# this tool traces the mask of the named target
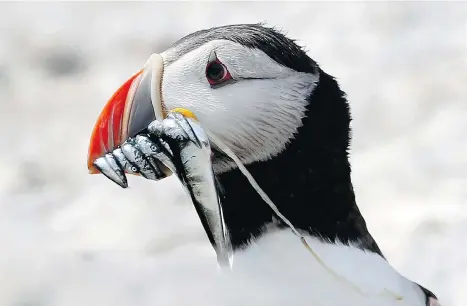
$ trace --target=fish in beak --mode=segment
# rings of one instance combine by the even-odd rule
[[[231,265],[232,249],[223,216],[219,195],[220,186],[216,182],[212,168],[210,142],[195,115],[186,109],[166,110],[163,103],[161,88],[164,66],[162,58],[159,54],[153,54],[141,70],[128,79],[113,95],[107,103],[99,116],[92,132],[89,148],[87,164],[90,174],[101,173],[122,187],[127,187],[126,174],[140,175],[149,179],[157,180],[175,173],[182,183],[190,197],[211,243],[217,254],[218,261],[222,266]]]

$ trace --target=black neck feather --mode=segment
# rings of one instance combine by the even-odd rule
[[[333,243],[337,239],[344,243],[357,242],[364,249],[381,254],[380,250],[366,228],[366,224],[356,204],[351,179],[351,172],[348,159],[350,112],[345,96],[334,79],[320,70],[320,81],[309,98],[309,102],[302,126],[298,130],[295,138],[281,154],[265,162],[258,162],[248,165],[247,168],[261,187],[278,207],[281,212],[296,228]],[[270,207],[264,202],[239,170],[235,169],[219,175],[219,180],[224,191],[221,198],[226,224],[230,232],[234,249],[246,246],[251,238],[260,236],[264,226],[277,219]],[[278,221],[278,227],[285,227],[284,222]]]

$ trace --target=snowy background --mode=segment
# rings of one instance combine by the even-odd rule
[[[175,177],[155,183],[136,177],[130,178],[130,189],[123,190],[100,175],[88,175],[86,165],[88,139],[99,111],[116,88],[141,66],[152,52],[160,52],[180,37],[196,30],[223,24],[265,21],[284,30],[308,49],[311,56],[329,73],[337,77],[352,105],[354,138],[351,160],[357,200],[372,233],[389,260],[401,273],[433,290],[445,305],[464,306],[467,302],[467,173],[467,5],[460,3],[332,3],[121,3],[0,3],[0,306],[91,306],[168,305],[172,294],[183,294],[173,284],[184,286],[184,273],[203,273],[200,267],[213,264],[214,255],[193,209],[186,200]],[[192,305],[188,296],[184,305]]]

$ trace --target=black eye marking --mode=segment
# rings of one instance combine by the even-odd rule
[[[217,56],[214,50],[210,55],[205,71],[206,77],[208,81],[212,88],[217,88],[223,86],[227,84],[232,83],[233,80],[231,75],[227,68],[217,57]]]

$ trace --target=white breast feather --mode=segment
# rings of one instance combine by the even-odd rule
[[[353,306],[425,306],[425,297],[417,285],[399,274],[379,255],[361,250],[352,246],[323,243],[314,237],[307,237],[307,242],[311,247],[330,268],[342,278],[337,278],[323,268],[303,246],[295,235],[287,229],[265,235],[245,250],[235,252],[232,271],[221,271],[215,268],[215,257],[206,257],[206,261],[198,266],[178,261],[177,265],[183,272],[175,280],[169,275],[161,275],[161,282],[157,285],[172,286],[177,285],[184,290],[178,295],[165,296],[162,288],[156,286],[158,294],[163,296],[164,305],[243,306]],[[351,282],[359,288],[358,290],[348,284],[343,278]],[[168,271],[172,271],[173,267],[168,267]]]

